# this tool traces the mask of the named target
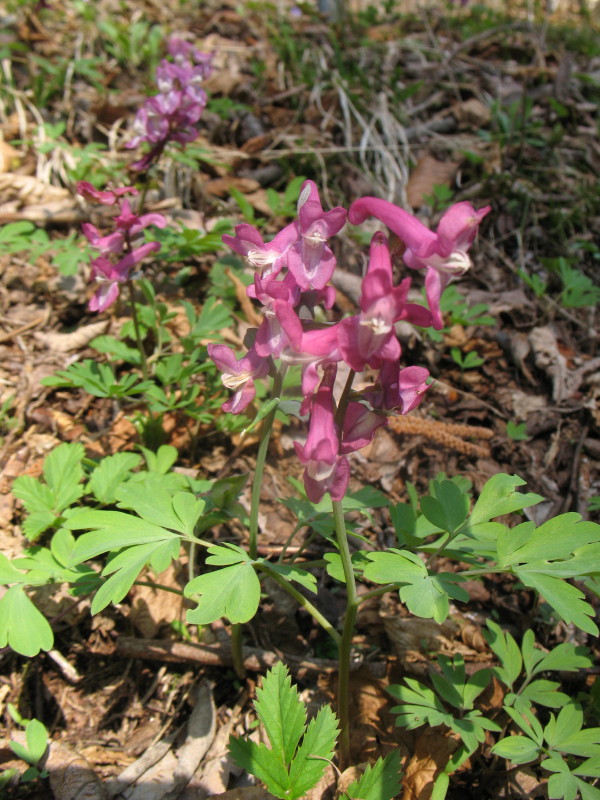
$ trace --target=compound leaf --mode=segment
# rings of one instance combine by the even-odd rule
[[[305,707],[299,698],[297,687],[291,683],[291,679],[287,669],[282,662],[278,662],[266,675],[261,689],[257,690],[257,699],[255,703],[255,708],[258,716],[264,726],[273,751],[278,757],[283,765],[287,768],[293,758],[299,741],[305,729],[306,719]]]
[[[541,502],[545,498],[534,493],[518,493],[515,488],[526,483],[520,476],[498,473],[488,480],[484,486],[469,518],[469,524],[474,525],[481,522],[486,522],[496,517],[518,511]]]
[[[375,764],[367,766],[363,775],[349,786],[347,792],[339,800],[379,800],[391,800],[399,794],[401,789],[400,770],[400,750],[393,750],[384,759],[379,758]]]
[[[317,715],[309,724],[303,739],[290,768],[290,790],[289,797],[293,800],[303,797],[319,780],[322,776],[328,762],[332,759],[338,732],[337,719],[330,706],[322,706]]]

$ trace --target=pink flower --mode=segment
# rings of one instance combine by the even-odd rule
[[[430,376],[429,371],[425,368],[417,366],[411,366],[400,369],[398,362],[383,362],[380,370],[377,385],[363,393],[363,397],[368,400],[372,407],[384,411],[405,414],[417,407],[422,400],[424,394],[429,388],[427,381]]]
[[[343,425],[341,453],[348,454],[364,447],[372,441],[377,428],[387,424],[387,417],[375,413],[359,402],[350,402],[347,407]]]
[[[298,224],[301,236],[300,241],[290,248],[287,263],[289,269],[302,289],[312,288],[323,289],[332,276],[336,263],[333,253],[327,245],[327,239],[340,231],[346,222],[347,212],[341,207],[337,207],[328,212],[323,211],[316,184],[309,180],[303,184],[298,202]]]
[[[139,216],[131,211],[129,201],[125,199],[120,204],[120,214],[114,218],[117,229],[127,231],[130,237],[135,236],[148,226],[153,225],[159,228],[165,228],[167,221],[164,216],[158,213],[150,213]]]
[[[369,266],[367,273],[363,280],[360,304],[361,311],[360,315],[342,320],[338,327],[338,341],[340,350],[345,361],[356,371],[362,371],[367,364],[377,368],[383,361],[397,361],[400,356],[400,345],[395,334],[394,324],[401,319],[407,319],[425,327],[431,323],[431,314],[419,305],[406,303],[411,279],[405,279],[398,287],[393,287],[391,260],[386,237],[381,233],[376,233],[371,241]]]
[[[249,224],[243,223],[235,227],[235,236],[223,235],[222,241],[236,252],[245,257],[252,266],[262,270],[262,277],[276,276],[285,265],[288,251],[291,245],[297,241],[299,236],[297,224],[292,223],[279,232],[271,242],[265,244],[258,230]]]
[[[253,379],[264,377],[268,374],[271,362],[269,358],[264,358],[258,355],[254,349],[249,350],[245,357],[237,360],[233,352],[226,345],[208,345],[208,355],[222,373],[221,378],[223,384],[234,391],[234,395],[222,405],[222,410],[235,414],[241,413],[250,403],[254,399],[256,392]]]
[[[453,275],[460,275],[467,271],[471,265],[468,251],[476,236],[480,222],[491,209],[490,205],[476,211],[469,202],[460,202],[450,207],[442,217],[435,233],[430,230],[411,214],[387,201],[372,197],[364,197],[354,202],[349,211],[349,219],[352,224],[360,224],[369,216],[375,216],[387,225],[407,246],[404,256],[405,263],[413,269],[427,268],[425,283],[426,292],[435,327],[439,330],[443,325],[440,307],[440,298],[443,290]]]
[[[113,205],[117,202],[119,198],[127,194],[138,195],[139,193],[137,189],[133,187],[124,187],[111,190],[107,190],[101,191],[96,189],[91,183],[84,181],[79,181],[76,186],[77,193],[81,195],[87,200],[92,200],[104,205]]]
[[[329,492],[333,500],[338,501],[343,498],[349,481],[350,469],[347,459],[339,456],[339,440],[335,427],[332,388],[335,377],[335,368],[326,370],[326,372],[312,403],[307,440],[303,445],[294,441],[294,446],[299,459],[305,465],[304,484],[308,498],[314,503],[320,502],[326,492]]]
[[[102,312],[111,305],[119,295],[119,284],[127,282],[130,278],[130,270],[144,259],[150,253],[160,249],[160,244],[156,242],[149,242],[127,254],[115,264],[103,254],[91,262],[92,271],[91,278],[100,285],[90,300],[89,310]]]

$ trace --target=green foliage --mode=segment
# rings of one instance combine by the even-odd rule
[[[460,368],[462,370],[474,369],[484,363],[485,359],[479,356],[479,354],[475,351],[470,351],[464,354],[462,352],[459,348],[453,347],[450,352],[451,356],[454,361]]]
[[[62,512],[82,496],[84,488],[81,482],[83,475],[82,460],[84,456],[83,445],[63,443],[52,451],[45,460],[43,470],[44,481],[28,476],[20,476],[14,481],[13,492],[23,503],[29,515],[23,526],[24,533],[30,541],[34,540],[44,531],[60,522]]]
[[[51,239],[45,229],[36,227],[32,222],[20,221],[6,224],[0,230],[0,254],[8,254],[19,253],[26,254],[28,259],[33,262],[42,255],[50,255],[54,263],[63,275],[68,276],[76,274],[80,264],[89,260],[89,250],[86,240],[74,233],[62,239],[55,237]]]
[[[284,665],[280,661],[265,676],[262,688],[258,690],[255,705],[256,713],[264,727],[271,747],[251,741],[231,737],[229,743],[230,754],[239,766],[254,775],[266,785],[269,792],[284,800],[296,800],[301,797],[318,782],[333,754],[338,731],[336,718],[329,706],[322,707],[314,718],[307,724],[306,711]],[[377,787],[384,786],[384,769],[380,767],[373,782]],[[372,793],[355,795],[373,800],[377,797],[385,800],[390,796]]]
[[[359,779],[350,784],[348,791],[340,796],[340,800],[391,800],[398,795],[401,790],[400,769],[400,750],[391,751],[385,758],[379,758],[374,765],[368,765]]]
[[[506,432],[510,439],[514,441],[524,441],[528,439],[528,435],[526,431],[526,423],[516,423],[509,419],[506,426]]]
[[[135,374],[125,374],[118,379],[111,365],[98,362],[92,359],[86,359],[81,362],[74,362],[65,370],[58,371],[55,375],[43,379],[41,384],[54,388],[81,388],[89,394],[97,397],[124,398],[141,395],[154,385],[149,381],[140,380]]]
[[[29,766],[20,776],[20,782],[24,783],[46,777],[48,773],[39,766],[46,752],[48,743],[48,733],[43,723],[36,719],[27,720],[22,718],[14,706],[10,703],[7,708],[11,716],[17,724],[25,728],[25,734],[26,740],[25,745],[15,741],[9,741],[10,748],[16,756],[26,762]],[[0,790],[7,786],[14,776],[18,775],[18,769],[4,770],[0,775]]]
[[[582,271],[572,266],[569,259],[562,257],[548,259],[541,259],[545,266],[559,277],[563,286],[559,299],[566,308],[578,308],[596,305],[600,300],[600,287],[596,284]]]

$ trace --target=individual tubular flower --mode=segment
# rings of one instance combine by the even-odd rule
[[[477,210],[468,202],[460,202],[450,207],[442,217],[435,233],[430,230],[413,215],[387,201],[373,197],[364,197],[354,202],[350,208],[348,218],[352,224],[360,224],[369,216],[375,216],[402,239],[407,247],[403,257],[407,266],[415,269],[426,268],[425,289],[435,328],[444,327],[440,307],[440,299],[442,292],[453,275],[460,275],[467,271],[471,265],[468,251],[476,236],[480,222],[491,209],[490,205]]]
[[[411,366],[400,369],[399,363],[390,361],[382,364],[379,373],[377,385],[364,391],[362,395],[370,404],[373,408],[384,411],[405,414],[411,411],[419,405],[430,385],[427,382],[430,376],[429,371],[425,368],[417,366]]]
[[[245,257],[254,268],[262,270],[262,278],[278,275],[281,270],[285,265],[289,248],[298,240],[299,236],[297,224],[293,223],[287,226],[275,236],[271,242],[265,243],[258,230],[249,224],[243,223],[235,227],[235,236],[224,234],[221,240],[236,252]]]
[[[407,297],[410,286],[410,278],[405,279],[398,287],[393,287],[392,266],[386,237],[381,233],[376,233],[371,242],[368,272],[363,279],[360,302],[361,314],[340,321],[338,328],[338,341],[340,350],[345,361],[353,370],[362,371],[367,364],[377,368],[383,361],[397,361],[400,356],[400,345],[395,334],[394,324],[399,320],[407,319],[422,327],[431,324],[431,314],[424,307],[407,303]]]
[[[341,207],[337,207],[327,212],[323,211],[316,184],[308,179],[302,186],[298,202],[298,225],[301,239],[289,249],[287,265],[301,289],[323,289],[332,276],[336,263],[333,253],[327,244],[327,239],[340,231],[346,222],[347,212]]]
[[[347,407],[344,419],[340,452],[344,455],[358,450],[369,444],[373,439],[377,428],[387,425],[387,418],[380,414],[375,413],[360,402],[350,402]]]
[[[221,406],[223,411],[235,414],[241,413],[254,399],[256,392],[253,379],[265,377],[268,373],[270,366],[270,359],[259,356],[252,347],[245,356],[238,360],[233,352],[226,345],[208,345],[208,354],[221,373],[221,381],[228,388],[234,391],[233,396]]]
[[[264,281],[257,272],[254,283],[248,287],[247,292],[248,296],[261,302],[264,317],[256,333],[254,348],[260,356],[267,357],[271,355],[278,357],[287,342],[287,338],[275,312],[275,302],[291,307],[297,302],[300,292],[291,275],[287,274],[283,280],[278,280],[271,276]]]
[[[320,502],[326,492],[329,492],[333,500],[339,501],[343,498],[349,481],[350,469],[347,459],[339,455],[339,440],[334,421],[333,390],[333,383],[335,379],[335,368],[329,368],[325,373],[321,384],[312,401],[307,439],[304,444],[293,442],[299,459],[305,465],[304,484],[308,498],[314,503]]]
[[[115,263],[103,254],[91,262],[91,277],[99,286],[89,302],[89,310],[101,312],[108,308],[118,298],[120,290],[119,285],[129,280],[131,269],[140,262],[150,253],[160,249],[160,244],[156,242],[149,242],[133,250]]]

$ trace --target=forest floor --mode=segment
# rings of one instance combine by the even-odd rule
[[[1,11],[0,156],[0,498],[0,551],[13,558],[26,547],[22,505],[10,491],[15,477],[41,474],[45,456],[61,442],[81,442],[89,459],[166,443],[177,448],[176,470],[209,479],[254,472],[256,438],[226,424],[215,402],[191,424],[177,408],[151,414],[138,399],[98,398],[78,388],[51,388],[40,381],[78,361],[106,359],[90,344],[98,335],[117,334],[126,317],[126,304],[95,315],[86,307],[92,292],[80,238],[81,223],[107,221],[74,193],[77,180],[127,185],[134,153],[124,148],[136,110],[149,91],[167,34],[186,34],[201,50],[215,53],[200,137],[186,150],[164,156],[147,196],[148,209],[165,214],[172,227],[218,234],[198,248],[192,235],[172,235],[148,273],[175,329],[187,330],[181,300],[200,310],[210,296],[229,304],[233,324],[220,333],[232,346],[241,345],[253,309],[244,297],[241,265],[219,244],[220,232],[245,219],[271,236],[292,218],[302,178],[318,183],[324,208],[349,204],[362,195],[386,196],[434,226],[448,204],[467,199],[477,207],[492,204],[473,249],[473,267],[445,297],[446,328],[435,338],[407,327],[399,332],[409,363],[426,365],[436,382],[411,420],[396,420],[352,460],[351,488],[375,487],[400,502],[411,483],[420,494],[439,473],[469,479],[476,493],[498,471],[518,475],[547,500],[530,510],[535,522],[571,510],[598,522],[600,509],[600,329],[598,316],[600,248],[600,41],[592,20],[573,15],[534,21],[477,6],[395,15],[392,3],[358,12],[335,25],[303,6],[282,15],[262,4],[133,2],[58,2],[15,4]],[[207,664],[187,650],[182,597],[137,585],[121,603],[90,617],[88,600],[37,591],[36,604],[54,624],[54,651],[28,660],[6,649],[0,656],[0,701],[7,737],[17,734],[8,703],[44,722],[54,743],[50,775],[70,760],[88,780],[88,797],[198,798],[243,786],[225,753],[229,733],[246,733],[253,720],[250,702],[260,669],[275,653],[286,657],[310,707],[335,699],[335,676],[327,652],[309,619],[278,597],[267,601],[247,632],[255,669],[240,683],[226,658],[227,625],[214,625],[201,634],[215,648]],[[448,758],[448,737],[437,729],[409,732],[395,727],[384,687],[404,675],[425,676],[432,653],[462,654],[469,671],[494,662],[481,630],[486,618],[500,619],[514,632],[534,627],[542,644],[571,640],[594,647],[593,639],[561,623],[543,625],[530,593],[504,578],[469,581],[470,603],[457,603],[447,623],[411,619],[391,594],[362,606],[354,644],[363,661],[352,678],[352,759],[357,765],[400,747],[405,772],[404,799],[427,800],[438,763]],[[281,423],[271,446],[263,488],[261,554],[277,553],[295,528],[293,514],[279,500],[294,493],[287,479],[301,476],[288,425]],[[169,795],[165,783],[179,763],[171,745],[192,714],[200,731],[212,713],[218,731],[187,789]],[[356,309],[366,242],[345,230],[337,239],[336,315]],[[483,786],[466,766],[450,789],[449,797],[543,797],[544,780],[528,770]],[[43,779],[11,788],[14,797],[79,797],[74,790]],[[332,619],[344,611],[337,593],[323,584],[318,601]],[[364,534],[375,541],[390,538],[389,524],[378,511]],[[330,797],[335,777],[329,777],[310,797]],[[138,763],[141,755],[158,764],[151,779]],[[134,763],[128,790],[115,779]],[[0,752],[6,768],[14,764],[6,739]],[[178,585],[174,568],[161,582]],[[259,790],[239,788],[240,798]]]

